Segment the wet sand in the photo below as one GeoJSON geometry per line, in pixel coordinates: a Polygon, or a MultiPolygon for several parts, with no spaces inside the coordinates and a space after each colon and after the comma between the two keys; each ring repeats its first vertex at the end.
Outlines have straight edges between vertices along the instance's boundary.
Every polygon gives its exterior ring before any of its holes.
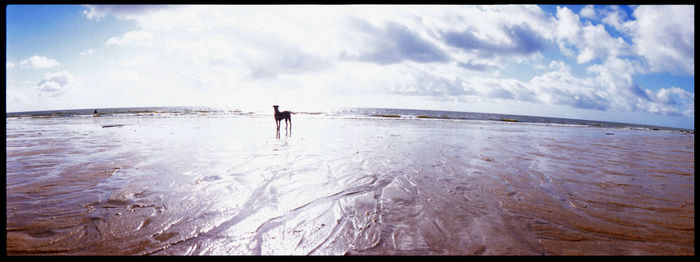
{"type": "Polygon", "coordinates": [[[694,255],[694,135],[663,131],[430,119],[342,118],[295,115],[293,135],[276,137],[272,116],[221,116],[25,118],[6,118],[6,161],[7,255],[265,255],[270,254],[399,255],[694,255]]]}

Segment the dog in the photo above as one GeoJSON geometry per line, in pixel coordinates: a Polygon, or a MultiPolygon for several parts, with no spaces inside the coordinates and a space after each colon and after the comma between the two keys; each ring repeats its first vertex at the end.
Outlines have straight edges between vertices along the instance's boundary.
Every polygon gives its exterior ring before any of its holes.
{"type": "Polygon", "coordinates": [[[283,119],[285,120],[285,132],[287,129],[287,125],[289,125],[289,132],[291,135],[291,125],[292,127],[291,118],[291,113],[290,111],[286,111],[280,112],[278,109],[279,105],[273,105],[274,111],[274,116],[276,123],[277,130],[279,133],[282,118],[283,119]]]}

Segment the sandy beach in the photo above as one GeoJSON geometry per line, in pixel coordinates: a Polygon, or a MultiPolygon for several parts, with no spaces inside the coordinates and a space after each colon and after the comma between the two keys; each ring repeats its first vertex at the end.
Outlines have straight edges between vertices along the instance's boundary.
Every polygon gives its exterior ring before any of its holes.
{"type": "Polygon", "coordinates": [[[291,137],[282,130],[278,140],[272,116],[187,115],[183,116],[123,116],[35,118],[6,118],[7,255],[16,255],[478,255],[694,255],[694,134],[666,131],[441,119],[346,118],[317,115],[295,115],[291,137]]]}

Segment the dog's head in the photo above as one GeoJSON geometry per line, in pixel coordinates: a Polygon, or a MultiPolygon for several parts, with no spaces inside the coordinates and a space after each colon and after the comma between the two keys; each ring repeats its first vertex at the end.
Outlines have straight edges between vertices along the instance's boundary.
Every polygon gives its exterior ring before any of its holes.
{"type": "Polygon", "coordinates": [[[273,105],[273,108],[277,109],[279,106],[277,105],[273,105]]]}

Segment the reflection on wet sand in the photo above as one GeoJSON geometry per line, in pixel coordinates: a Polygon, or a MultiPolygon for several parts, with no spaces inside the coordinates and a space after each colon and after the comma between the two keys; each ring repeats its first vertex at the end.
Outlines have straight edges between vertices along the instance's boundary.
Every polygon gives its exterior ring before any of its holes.
{"type": "Polygon", "coordinates": [[[269,117],[243,117],[95,118],[12,119],[7,121],[7,253],[11,255],[34,254],[142,254],[167,255],[216,254],[336,254],[369,255],[439,254],[462,255],[526,255],[613,254],[694,255],[694,134],[637,130],[440,120],[342,119],[306,116],[295,118],[295,136],[272,136],[269,117]]]}

